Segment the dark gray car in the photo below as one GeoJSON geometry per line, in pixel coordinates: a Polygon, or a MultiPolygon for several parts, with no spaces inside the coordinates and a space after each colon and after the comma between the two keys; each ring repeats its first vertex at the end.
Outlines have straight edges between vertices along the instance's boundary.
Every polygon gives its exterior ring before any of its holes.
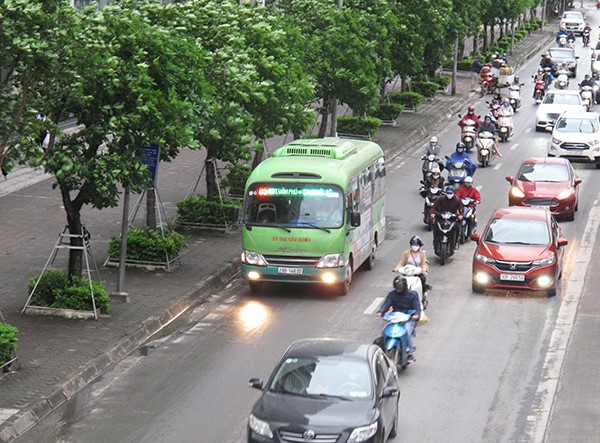
{"type": "Polygon", "coordinates": [[[560,68],[562,64],[568,69],[570,73],[570,77],[576,77],[578,64],[577,60],[579,57],[575,55],[574,49],[565,47],[553,47],[548,50],[547,53],[550,57],[555,70],[560,68]]]}

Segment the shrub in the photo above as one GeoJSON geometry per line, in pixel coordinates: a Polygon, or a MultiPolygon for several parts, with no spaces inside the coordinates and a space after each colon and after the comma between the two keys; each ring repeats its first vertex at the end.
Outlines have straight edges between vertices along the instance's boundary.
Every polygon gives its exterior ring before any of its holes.
{"type": "MultiPolygon", "coordinates": [[[[54,308],[93,311],[93,306],[90,291],[89,279],[85,278],[75,277],[69,282],[67,274],[61,271],[48,271],[43,274],[35,291],[32,297],[33,304],[39,306],[45,306],[54,308]]],[[[92,287],[96,309],[105,314],[109,313],[111,309],[110,297],[106,291],[102,282],[92,281],[92,287]]],[[[30,294],[38,278],[34,277],[30,279],[28,287],[30,294]]]]}
{"type": "Polygon", "coordinates": [[[379,118],[373,117],[365,117],[343,116],[338,118],[337,123],[338,132],[342,134],[363,135],[373,137],[383,122],[379,118]]]}
{"type": "Polygon", "coordinates": [[[249,176],[252,171],[250,166],[245,164],[231,164],[227,166],[228,172],[222,182],[223,186],[227,188],[230,195],[244,195],[246,182],[249,176]]]}
{"type": "Polygon", "coordinates": [[[18,330],[14,327],[0,322],[0,366],[3,365],[12,359],[14,350],[16,349],[17,335],[18,330]]]}
{"type": "Polygon", "coordinates": [[[444,75],[436,75],[431,81],[438,84],[441,90],[442,89],[443,89],[450,85],[451,81],[451,77],[444,75]]]}
{"type": "Polygon", "coordinates": [[[178,222],[197,224],[208,224],[225,225],[230,219],[230,213],[232,206],[240,206],[242,203],[234,200],[226,200],[222,203],[215,200],[207,200],[203,195],[193,195],[177,203],[178,211],[178,222]]]}
{"type": "Polygon", "coordinates": [[[383,103],[379,105],[379,108],[372,112],[371,116],[378,118],[382,120],[394,121],[401,115],[404,110],[404,105],[396,103],[383,103]]]}
{"type": "Polygon", "coordinates": [[[457,63],[457,70],[466,71],[470,71],[471,66],[474,60],[469,58],[470,59],[464,58],[466,59],[459,60],[457,63]]]}
{"type": "Polygon", "coordinates": [[[393,91],[387,96],[391,103],[396,103],[404,105],[404,107],[414,108],[416,110],[421,103],[423,99],[423,95],[416,92],[403,92],[393,91]]]}
{"type": "Polygon", "coordinates": [[[434,97],[437,92],[439,88],[439,84],[434,82],[420,81],[411,81],[409,84],[409,88],[412,92],[416,92],[426,97],[434,97]]]}
{"type": "MultiPolygon", "coordinates": [[[[165,262],[167,253],[171,259],[177,257],[184,244],[184,239],[182,235],[172,230],[165,230],[163,234],[159,229],[144,228],[133,228],[128,231],[127,242],[127,250],[126,259],[130,260],[152,262],[165,262]]],[[[121,240],[121,236],[119,235],[112,238],[109,247],[108,255],[112,258],[118,258],[120,249],[121,240]]]]}

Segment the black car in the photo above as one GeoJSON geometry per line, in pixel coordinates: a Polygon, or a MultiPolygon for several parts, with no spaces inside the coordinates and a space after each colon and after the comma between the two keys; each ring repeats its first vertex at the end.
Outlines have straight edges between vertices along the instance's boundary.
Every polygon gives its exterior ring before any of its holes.
{"type": "Polygon", "coordinates": [[[254,378],[250,380],[250,386],[262,390],[263,394],[253,407],[248,424],[248,443],[296,442],[313,441],[323,443],[345,443],[350,442],[383,443],[396,435],[398,427],[398,404],[400,395],[396,368],[385,355],[379,346],[334,339],[307,339],[294,342],[287,350],[276,366],[265,387],[261,379],[254,378]]]}
{"type": "Polygon", "coordinates": [[[560,69],[562,64],[568,69],[570,73],[570,77],[576,78],[577,72],[577,67],[578,63],[577,60],[579,57],[575,55],[574,49],[565,47],[553,47],[548,50],[546,54],[550,56],[554,69],[560,69]]]}

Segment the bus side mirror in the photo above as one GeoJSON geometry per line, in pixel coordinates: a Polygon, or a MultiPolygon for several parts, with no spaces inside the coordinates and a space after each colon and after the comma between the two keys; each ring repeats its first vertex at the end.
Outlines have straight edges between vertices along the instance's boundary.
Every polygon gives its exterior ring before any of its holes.
{"type": "Polygon", "coordinates": [[[229,211],[229,217],[231,222],[233,223],[237,223],[239,219],[240,208],[237,206],[230,206],[229,211]]]}
{"type": "Polygon", "coordinates": [[[353,227],[359,227],[361,224],[361,217],[360,213],[351,211],[349,215],[350,221],[350,225],[353,227]]]}

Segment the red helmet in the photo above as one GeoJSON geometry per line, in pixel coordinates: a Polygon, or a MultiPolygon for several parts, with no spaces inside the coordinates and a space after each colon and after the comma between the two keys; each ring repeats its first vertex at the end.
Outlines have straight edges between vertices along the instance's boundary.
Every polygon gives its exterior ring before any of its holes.
{"type": "Polygon", "coordinates": [[[469,106],[468,111],[469,113],[473,113],[475,110],[474,106],[469,106]]]}

